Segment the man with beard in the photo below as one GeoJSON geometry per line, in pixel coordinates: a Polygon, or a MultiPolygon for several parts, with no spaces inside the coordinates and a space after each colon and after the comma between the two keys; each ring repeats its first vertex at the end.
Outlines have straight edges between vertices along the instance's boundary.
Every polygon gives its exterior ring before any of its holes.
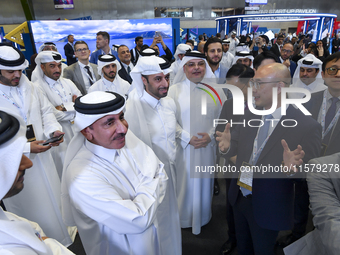
{"type": "MultiPolygon", "coordinates": [[[[322,79],[321,73],[322,63],[324,63],[313,55],[313,54],[309,54],[303,58],[298,61],[298,65],[293,78],[293,84],[290,86],[293,88],[304,88],[308,90],[312,93],[315,93],[320,91],[324,91],[327,87],[322,79]]],[[[289,93],[289,98],[303,98],[305,94],[301,93],[295,93],[291,92],[293,93],[289,93]]]]}
{"type": "Polygon", "coordinates": [[[118,53],[114,50],[111,49],[109,44],[110,42],[110,36],[107,32],[103,31],[99,31],[97,34],[96,39],[96,46],[97,50],[91,54],[90,63],[97,64],[98,60],[98,58],[100,55],[111,54],[118,58],[118,53]]]}
{"type": "MultiPolygon", "coordinates": [[[[207,93],[203,90],[208,90],[212,80],[214,81],[215,77],[205,58],[205,55],[197,51],[192,51],[186,53],[182,60],[181,65],[172,85],[169,90],[169,96],[175,100],[177,110],[176,115],[177,122],[183,129],[178,136],[178,143],[182,146],[178,146],[176,157],[177,181],[177,192],[181,226],[183,228],[187,228],[192,227],[192,233],[198,235],[201,231],[201,227],[205,225],[210,221],[212,214],[211,207],[213,191],[214,175],[207,172],[195,172],[195,166],[211,166],[215,164],[215,160],[216,151],[214,137],[213,119],[218,118],[221,108],[220,103],[215,104],[211,97],[207,96],[207,107],[209,113],[205,115],[201,115],[201,98],[207,93]]],[[[215,88],[222,102],[225,102],[225,95],[221,89],[215,88]]]]}
{"type": "Polygon", "coordinates": [[[131,49],[130,52],[131,56],[131,60],[134,65],[136,65],[137,62],[140,54],[141,49],[142,51],[143,41],[143,37],[139,36],[138,35],[135,39],[135,44],[136,44],[135,48],[131,49]]]}
{"type": "MultiPolygon", "coordinates": [[[[24,185],[24,180],[31,170],[25,171],[33,166],[32,161],[24,155],[24,148],[27,142],[25,135],[26,131],[26,126],[23,120],[12,108],[11,104],[2,102],[0,109],[0,187],[0,200],[15,196],[24,189],[23,193],[25,192],[24,185]]],[[[57,241],[51,238],[46,237],[46,235],[37,223],[33,222],[9,212],[4,212],[0,206],[0,240],[1,254],[23,254],[27,255],[40,254],[69,255],[73,254],[57,241]]],[[[33,196],[31,199],[35,199],[33,196]]]]}
{"type": "Polygon", "coordinates": [[[130,84],[124,80],[117,74],[121,68],[119,61],[111,54],[106,54],[108,55],[103,55],[99,56],[98,61],[98,71],[102,79],[99,80],[90,87],[89,92],[96,91],[109,91],[116,92],[122,95],[127,95],[130,88],[130,84]]]}
{"type": "Polygon", "coordinates": [[[64,140],[43,146],[46,139],[53,137],[60,136],[62,128],[56,119],[53,113],[53,107],[48,100],[37,87],[30,83],[27,77],[21,72],[29,65],[22,52],[10,46],[0,44],[0,89],[1,93],[0,100],[0,105],[7,103],[11,104],[12,108],[17,109],[27,125],[27,139],[31,142],[27,142],[23,152],[30,158],[34,165],[26,175],[26,184],[25,191],[15,196],[8,198],[3,201],[8,211],[30,220],[37,222],[44,230],[47,235],[56,239],[65,246],[72,244],[72,240],[67,229],[62,220],[60,209],[60,180],[56,168],[49,150],[54,146],[59,146],[64,140]]]}
{"type": "Polygon", "coordinates": [[[155,255],[159,254],[160,243],[158,230],[164,222],[157,219],[158,206],[162,203],[165,194],[167,183],[167,178],[163,165],[151,149],[137,138],[128,128],[128,123],[124,118],[125,98],[117,93],[112,92],[95,91],[76,99],[75,104],[76,113],[75,124],[76,135],[69,146],[68,157],[65,163],[62,185],[62,209],[64,221],[69,225],[76,225],[83,243],[86,254],[92,255],[127,254],[135,255],[142,254],[155,255]]]}
{"type": "Polygon", "coordinates": [[[71,80],[61,77],[61,56],[58,52],[48,51],[40,52],[36,58],[38,79],[34,84],[38,87],[56,109],[54,112],[56,118],[62,127],[65,134],[65,142],[55,149],[51,151],[58,173],[61,179],[64,159],[68,144],[71,140],[73,136],[73,132],[72,127],[75,113],[73,107],[73,103],[75,98],[82,95],[75,85],[71,80]]]}
{"type": "Polygon", "coordinates": [[[223,53],[221,63],[223,65],[227,68],[229,69],[232,65],[234,57],[234,55],[229,52],[230,40],[231,39],[225,39],[222,41],[222,45],[223,53]]]}
{"type": "Polygon", "coordinates": [[[140,139],[152,149],[163,164],[168,177],[168,183],[167,188],[163,202],[158,208],[156,216],[159,221],[164,223],[158,227],[158,234],[160,240],[161,254],[181,254],[181,233],[177,201],[175,189],[176,172],[175,168],[176,152],[176,132],[180,132],[181,128],[177,127],[176,114],[176,106],[174,100],[167,96],[169,86],[170,64],[167,60],[156,56],[141,57],[131,73],[133,80],[132,87],[133,89],[129,95],[125,115],[131,131],[140,139]]]}
{"type": "Polygon", "coordinates": [[[222,49],[222,41],[219,39],[215,37],[208,39],[204,46],[204,51],[207,58],[207,61],[212,71],[215,75],[219,84],[224,84],[226,81],[226,75],[229,69],[224,66],[225,65],[220,65],[220,63],[222,59],[223,50],[222,49]]]}

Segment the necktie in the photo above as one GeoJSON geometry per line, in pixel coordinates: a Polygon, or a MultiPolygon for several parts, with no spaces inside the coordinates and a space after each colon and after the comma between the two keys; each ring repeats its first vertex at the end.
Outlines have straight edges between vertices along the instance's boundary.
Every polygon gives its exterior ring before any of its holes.
{"type": "MultiPolygon", "coordinates": [[[[326,130],[333,119],[335,115],[336,111],[336,104],[339,100],[338,98],[334,97],[331,98],[332,102],[331,105],[328,110],[325,117],[325,130],[326,130]]],[[[331,131],[329,131],[325,137],[324,136],[323,143],[328,144],[331,135],[331,131]]]]}
{"type": "Polygon", "coordinates": [[[131,70],[130,66],[127,66],[128,75],[129,73],[130,75],[131,70]]]}
{"type": "Polygon", "coordinates": [[[91,74],[90,67],[89,66],[85,66],[85,70],[86,69],[88,74],[91,79],[89,79],[90,85],[94,84],[93,83],[92,81],[93,79],[92,72],[91,74]]]}
{"type": "Polygon", "coordinates": [[[331,98],[332,102],[331,105],[326,114],[325,119],[325,131],[333,119],[335,115],[336,111],[336,104],[339,100],[338,98],[334,97],[331,98]]]}
{"type": "MultiPolygon", "coordinates": [[[[259,148],[267,137],[268,135],[269,128],[271,121],[265,121],[273,118],[271,114],[269,115],[267,115],[264,119],[264,125],[260,127],[260,129],[258,134],[257,147],[257,151],[259,148]]],[[[252,193],[251,191],[242,187],[240,187],[241,193],[242,191],[243,196],[246,196],[252,193]]],[[[251,160],[254,166],[256,163],[252,157],[251,156],[250,162],[251,160]]]]}
{"type": "Polygon", "coordinates": [[[264,121],[264,125],[260,127],[260,129],[258,135],[257,148],[259,148],[267,137],[268,136],[268,132],[271,121],[267,121],[268,119],[272,119],[272,114],[265,116],[264,121]]]}

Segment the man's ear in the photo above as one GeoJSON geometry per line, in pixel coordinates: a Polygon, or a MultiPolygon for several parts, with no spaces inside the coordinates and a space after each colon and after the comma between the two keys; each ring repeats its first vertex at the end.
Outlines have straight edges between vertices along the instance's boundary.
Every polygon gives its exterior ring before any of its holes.
{"type": "Polygon", "coordinates": [[[45,65],[41,63],[40,67],[41,67],[42,70],[45,74],[45,65]]]}
{"type": "Polygon", "coordinates": [[[92,129],[90,127],[86,127],[86,128],[80,131],[88,141],[92,141],[93,139],[92,129]]]}
{"type": "Polygon", "coordinates": [[[141,79],[142,77],[142,81],[144,85],[145,86],[146,86],[148,82],[146,78],[142,76],[141,79]]]}

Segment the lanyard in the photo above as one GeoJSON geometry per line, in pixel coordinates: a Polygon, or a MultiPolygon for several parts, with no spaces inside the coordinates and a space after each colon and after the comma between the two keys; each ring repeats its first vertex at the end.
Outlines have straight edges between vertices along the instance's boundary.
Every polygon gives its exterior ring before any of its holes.
{"type": "Polygon", "coordinates": [[[326,130],[325,131],[325,126],[326,108],[327,104],[326,93],[327,90],[325,90],[324,93],[322,107],[321,123],[320,123],[322,127],[322,139],[328,134],[333,127],[334,125],[337,121],[340,115],[340,107],[338,110],[336,114],[326,130]]]}
{"type": "MultiPolygon", "coordinates": [[[[21,107],[13,100],[6,94],[0,90],[1,93],[3,97],[18,109],[19,109],[20,112],[22,117],[24,120],[27,125],[27,117],[25,112],[24,107],[21,107]]],[[[21,93],[20,94],[22,97],[21,93]]]]}
{"type": "MultiPolygon", "coordinates": [[[[258,137],[261,126],[258,130],[256,137],[254,141],[254,143],[252,155],[249,163],[253,165],[256,164],[257,161],[266,144],[270,137],[273,130],[269,133],[267,137],[263,142],[259,149],[257,149],[258,145],[258,137]]],[[[268,120],[271,121],[276,119],[272,119],[268,120]]],[[[263,120],[265,118],[262,118],[262,122],[263,120]]]]}
{"type": "Polygon", "coordinates": [[[61,81],[60,81],[59,85],[60,84],[63,91],[64,97],[61,93],[56,87],[55,84],[59,82],[54,83],[54,85],[51,85],[46,81],[51,88],[58,94],[62,101],[62,102],[66,102],[64,103],[68,102],[67,96],[65,91],[64,86],[63,86],[61,81]]]}

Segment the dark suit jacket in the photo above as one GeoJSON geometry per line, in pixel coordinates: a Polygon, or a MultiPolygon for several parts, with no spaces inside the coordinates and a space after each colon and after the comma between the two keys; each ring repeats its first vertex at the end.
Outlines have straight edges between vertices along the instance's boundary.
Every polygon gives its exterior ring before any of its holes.
{"type": "Polygon", "coordinates": [[[280,57],[281,55],[280,50],[277,44],[275,44],[270,48],[270,52],[271,50],[276,56],[280,57]]]}
{"type": "Polygon", "coordinates": [[[72,46],[68,43],[64,46],[64,49],[67,60],[67,65],[69,65],[69,66],[77,62],[77,60],[75,56],[74,55],[74,50],[72,46]]]}
{"type": "MultiPolygon", "coordinates": [[[[278,231],[292,229],[294,218],[294,183],[292,178],[287,178],[286,174],[281,172],[267,173],[260,173],[254,172],[254,176],[252,188],[252,202],[254,217],[258,225],[262,228],[278,231]]],[[[270,137],[258,159],[256,166],[281,166],[283,159],[283,148],[280,140],[285,139],[290,149],[293,150],[300,144],[305,152],[304,162],[307,163],[309,160],[318,156],[320,152],[321,140],[321,126],[309,116],[305,116],[300,110],[296,109],[292,106],[288,107],[286,116],[282,116],[281,120],[277,125],[270,137]],[[294,119],[299,123],[294,127],[284,127],[280,124],[283,119],[294,119]]],[[[258,128],[253,127],[238,125],[232,133],[230,151],[225,155],[226,159],[237,154],[236,168],[239,170],[243,162],[249,162],[258,128]]],[[[232,206],[235,204],[240,190],[237,184],[237,178],[240,173],[235,173],[230,188],[228,197],[232,206]]],[[[246,120],[253,119],[260,119],[260,116],[247,112],[245,118],[246,120]]],[[[285,124],[292,123],[287,120],[285,124]]]]}
{"type": "MultiPolygon", "coordinates": [[[[340,122],[338,119],[338,121],[330,132],[332,131],[331,136],[325,155],[330,155],[335,153],[340,152],[340,122]]],[[[318,119],[318,115],[321,107],[322,107],[323,95],[324,91],[319,91],[321,92],[312,93],[311,99],[305,105],[306,109],[309,110],[312,115],[312,117],[316,120],[318,119]]],[[[324,155],[319,155],[322,156],[324,155]]]]}
{"type": "Polygon", "coordinates": [[[290,69],[291,77],[293,78],[295,72],[297,67],[297,65],[294,61],[290,60],[290,69]]]}
{"type": "Polygon", "coordinates": [[[130,83],[130,84],[132,83],[132,79],[130,75],[129,75],[121,62],[120,61],[121,68],[118,72],[119,76],[123,79],[130,83]]]}
{"type": "MultiPolygon", "coordinates": [[[[63,73],[63,77],[66,78],[70,79],[77,87],[77,88],[81,91],[82,95],[88,94],[87,93],[83,77],[81,72],[80,67],[78,63],[75,63],[71,65],[64,69],[63,73]]],[[[102,79],[98,73],[97,65],[90,63],[88,64],[92,67],[96,80],[102,79]]]]}

